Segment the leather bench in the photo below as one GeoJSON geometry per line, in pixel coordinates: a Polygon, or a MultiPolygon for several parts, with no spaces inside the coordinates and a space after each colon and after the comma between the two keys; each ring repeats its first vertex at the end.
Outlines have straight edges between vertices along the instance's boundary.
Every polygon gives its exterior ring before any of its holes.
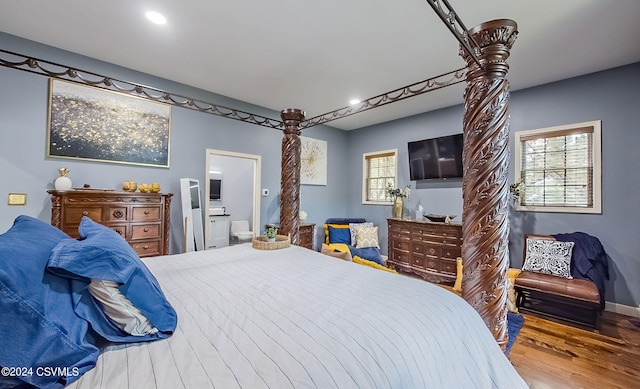
{"type": "MultiPolygon", "coordinates": [[[[519,312],[528,313],[581,326],[597,329],[599,324],[598,320],[601,312],[601,303],[599,291],[595,283],[586,279],[567,278],[525,270],[521,272],[515,280],[514,286],[517,294],[516,304],[519,312]]],[[[555,239],[551,236],[530,236],[539,239],[555,239]]]]}

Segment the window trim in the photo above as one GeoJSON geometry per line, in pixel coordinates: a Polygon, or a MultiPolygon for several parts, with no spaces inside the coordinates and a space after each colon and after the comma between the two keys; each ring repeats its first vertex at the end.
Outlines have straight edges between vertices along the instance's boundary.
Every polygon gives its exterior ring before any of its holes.
{"type": "Polygon", "coordinates": [[[398,175],[398,149],[388,149],[379,151],[363,153],[362,162],[362,187],[361,197],[363,205],[392,205],[392,201],[391,199],[383,201],[375,201],[367,200],[367,181],[368,177],[367,170],[367,158],[372,156],[389,154],[393,154],[395,160],[394,183],[398,182],[397,181],[398,175]]]}
{"type": "MultiPolygon", "coordinates": [[[[542,205],[529,206],[521,205],[517,201],[514,208],[518,211],[547,212],[565,213],[598,214],[602,214],[602,164],[601,155],[602,151],[601,136],[601,120],[538,129],[515,132],[515,162],[514,166],[515,174],[515,182],[521,182],[522,158],[522,141],[536,137],[551,137],[559,135],[553,133],[563,133],[584,128],[592,128],[592,148],[591,150],[593,163],[592,176],[592,198],[593,202],[592,206],[588,207],[552,206],[540,206],[542,205]]],[[[526,184],[524,189],[526,193],[526,184]]]]}

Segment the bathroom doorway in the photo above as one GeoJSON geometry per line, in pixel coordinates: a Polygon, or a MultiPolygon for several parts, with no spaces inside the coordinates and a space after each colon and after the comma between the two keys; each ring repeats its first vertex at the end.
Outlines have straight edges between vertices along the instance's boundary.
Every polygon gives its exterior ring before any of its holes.
{"type": "Polygon", "coordinates": [[[260,220],[261,156],[213,149],[206,149],[206,171],[204,207],[205,211],[205,248],[217,248],[230,244],[229,229],[232,220],[248,220],[252,231],[258,232],[260,228],[260,220]]]}

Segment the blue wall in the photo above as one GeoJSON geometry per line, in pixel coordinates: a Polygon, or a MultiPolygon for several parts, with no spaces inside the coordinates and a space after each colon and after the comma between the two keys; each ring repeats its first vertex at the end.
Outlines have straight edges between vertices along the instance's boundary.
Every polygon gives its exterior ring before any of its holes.
{"type": "MultiPolygon", "coordinates": [[[[59,166],[69,167],[75,186],[87,183],[94,187],[118,189],[123,180],[131,179],[141,182],[160,182],[164,192],[175,192],[171,218],[171,253],[180,252],[182,232],[179,190],[179,177],[205,178],[205,152],[207,148],[262,155],[262,188],[270,188],[271,196],[261,198],[261,223],[276,222],[279,216],[280,150],[282,135],[279,131],[176,107],[172,108],[170,169],[46,158],[48,78],[8,68],[0,67],[0,168],[3,173],[0,196],[7,196],[9,192],[27,193],[27,206],[8,206],[6,201],[0,201],[0,232],[8,229],[16,215],[26,214],[50,221],[50,202],[46,190],[52,188],[59,166]]],[[[640,93],[635,86],[640,85],[640,63],[511,93],[511,132],[602,119],[603,153],[603,215],[511,212],[512,230],[510,238],[511,266],[519,267],[522,262],[522,234],[582,231],[599,237],[611,259],[611,279],[607,287],[607,301],[638,307],[640,303],[640,268],[639,209],[635,202],[640,193],[640,176],[633,171],[640,165],[640,154],[636,149],[640,141],[640,93]]],[[[324,125],[303,130],[303,135],[328,141],[328,181],[326,186],[303,185],[301,189],[302,208],[309,214],[308,221],[320,226],[326,218],[343,216],[364,217],[379,225],[382,248],[386,253],[386,218],[391,216],[391,206],[361,205],[362,153],[398,148],[400,186],[410,183],[414,189],[406,208],[413,210],[421,203],[427,213],[452,214],[459,215],[453,222],[459,222],[462,211],[461,186],[460,181],[419,183],[408,181],[407,141],[462,132],[463,106],[455,106],[346,133],[324,125]]],[[[278,119],[279,113],[142,73],[0,33],[1,48],[127,80],[278,119]]],[[[316,247],[322,235],[320,228],[316,228],[316,247]]]]}
{"type": "MultiPolygon", "coordinates": [[[[603,211],[601,215],[530,212],[511,212],[510,258],[512,267],[522,266],[523,233],[551,234],[565,232],[583,231],[599,238],[610,257],[611,278],[607,286],[605,300],[635,307],[640,306],[640,208],[636,203],[640,195],[640,176],[636,171],[640,165],[640,153],[637,149],[640,144],[640,63],[626,66],[519,91],[512,92],[510,104],[511,127],[511,182],[513,182],[513,132],[602,119],[603,211]]],[[[362,153],[393,148],[398,148],[399,187],[409,183],[415,189],[405,207],[413,211],[420,202],[427,213],[459,215],[453,222],[459,222],[462,209],[462,187],[460,182],[436,183],[408,182],[409,170],[406,145],[409,141],[462,132],[463,107],[461,105],[356,130],[349,133],[349,175],[360,178],[362,153]]],[[[386,218],[391,216],[391,206],[361,205],[361,181],[353,179],[349,185],[350,215],[364,217],[380,225],[382,242],[386,251],[386,218]]]]}

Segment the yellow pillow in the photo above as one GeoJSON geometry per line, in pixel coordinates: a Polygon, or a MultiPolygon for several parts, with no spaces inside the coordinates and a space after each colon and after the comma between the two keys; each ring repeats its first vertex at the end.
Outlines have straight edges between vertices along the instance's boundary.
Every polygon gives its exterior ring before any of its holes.
{"type": "Polygon", "coordinates": [[[462,291],[463,265],[462,260],[459,256],[456,260],[457,266],[457,271],[455,283],[453,288],[455,292],[461,293],[462,291]]]}
{"type": "Polygon", "coordinates": [[[519,275],[521,271],[520,269],[511,268],[508,270],[507,281],[507,306],[509,311],[514,312],[518,312],[516,301],[516,295],[514,287],[515,278],[519,275]]]}
{"type": "Polygon", "coordinates": [[[372,267],[377,269],[382,270],[396,274],[398,274],[398,272],[392,269],[383,266],[375,262],[364,259],[358,256],[353,256],[353,262],[364,265],[372,267]]]}
{"type": "Polygon", "coordinates": [[[370,227],[360,226],[356,226],[356,248],[363,248],[374,247],[379,249],[378,238],[378,226],[370,227]]]}

